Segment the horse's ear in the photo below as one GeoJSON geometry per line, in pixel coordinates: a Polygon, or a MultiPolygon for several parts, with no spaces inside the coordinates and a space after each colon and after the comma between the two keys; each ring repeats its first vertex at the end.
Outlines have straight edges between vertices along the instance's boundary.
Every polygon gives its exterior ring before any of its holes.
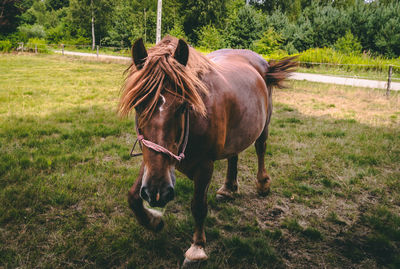
{"type": "Polygon", "coordinates": [[[185,66],[186,66],[189,56],[189,48],[187,44],[184,40],[181,39],[180,38],[176,49],[174,54],[174,58],[181,64],[185,66]]]}
{"type": "Polygon", "coordinates": [[[143,65],[145,62],[148,55],[145,47],[142,38],[140,38],[133,44],[132,51],[132,57],[136,67],[139,71],[143,66],[143,65]]]}

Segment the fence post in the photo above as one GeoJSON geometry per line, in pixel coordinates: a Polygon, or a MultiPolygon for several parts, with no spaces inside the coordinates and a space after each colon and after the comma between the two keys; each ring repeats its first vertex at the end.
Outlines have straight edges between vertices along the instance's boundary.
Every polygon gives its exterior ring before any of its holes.
{"type": "Polygon", "coordinates": [[[62,48],[62,55],[64,55],[64,44],[61,44],[62,48]]]}
{"type": "Polygon", "coordinates": [[[24,51],[24,42],[21,42],[21,49],[23,53],[24,51]]]}
{"type": "Polygon", "coordinates": [[[99,45],[97,45],[97,58],[99,58],[99,45]]]}
{"type": "Polygon", "coordinates": [[[38,52],[37,44],[35,44],[35,54],[39,53],[38,52]]]}
{"type": "Polygon", "coordinates": [[[392,72],[393,66],[389,66],[388,77],[387,87],[386,96],[389,97],[391,84],[392,74],[392,72]]]}

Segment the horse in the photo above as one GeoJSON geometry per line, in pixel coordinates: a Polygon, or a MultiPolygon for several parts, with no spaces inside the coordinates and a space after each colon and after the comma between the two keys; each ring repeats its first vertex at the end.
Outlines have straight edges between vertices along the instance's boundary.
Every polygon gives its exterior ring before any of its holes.
{"type": "Polygon", "coordinates": [[[164,225],[160,211],[145,207],[142,201],[147,201],[151,207],[163,207],[174,198],[175,168],[194,182],[194,192],[191,204],[191,211],[195,221],[193,242],[185,254],[185,260],[198,262],[208,259],[205,249],[206,241],[204,227],[204,221],[207,214],[207,195],[215,160],[227,159],[228,163],[227,176],[217,195],[219,199],[232,198],[238,191],[237,170],[238,154],[254,143],[258,161],[258,170],[255,183],[258,194],[265,196],[270,191],[271,179],[265,168],[264,160],[268,130],[272,112],[272,87],[282,87],[284,81],[296,66],[296,61],[292,58],[268,62],[259,55],[249,50],[233,49],[223,49],[212,52],[206,56],[198,52],[183,40],[167,35],[155,46],[147,51],[142,39],[137,39],[132,48],[132,63],[128,68],[120,99],[118,110],[121,116],[126,116],[135,109],[136,115],[136,130],[143,157],[138,177],[128,193],[128,203],[139,223],[152,231],[160,231],[164,225]]]}

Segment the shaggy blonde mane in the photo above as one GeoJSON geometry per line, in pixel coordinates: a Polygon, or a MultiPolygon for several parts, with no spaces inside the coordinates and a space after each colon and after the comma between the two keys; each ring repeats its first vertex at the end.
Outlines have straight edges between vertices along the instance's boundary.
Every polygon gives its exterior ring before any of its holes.
{"type": "Polygon", "coordinates": [[[189,46],[189,58],[186,66],[179,63],[173,56],[179,40],[171,36],[167,36],[154,47],[148,50],[148,56],[143,66],[139,71],[133,62],[127,70],[128,75],[123,86],[118,111],[121,116],[126,116],[135,108],[142,104],[146,105],[141,110],[139,122],[142,124],[150,118],[156,107],[161,94],[165,91],[170,93],[177,97],[182,102],[187,102],[194,111],[204,116],[206,115],[206,108],[203,101],[202,96],[208,95],[208,90],[205,84],[201,81],[201,76],[209,71],[213,68],[212,62],[206,57],[189,46]]]}

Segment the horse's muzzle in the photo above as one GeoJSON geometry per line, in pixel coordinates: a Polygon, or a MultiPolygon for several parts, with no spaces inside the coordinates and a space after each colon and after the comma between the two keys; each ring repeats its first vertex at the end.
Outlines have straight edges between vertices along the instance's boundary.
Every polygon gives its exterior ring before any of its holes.
{"type": "Polygon", "coordinates": [[[142,199],[148,202],[151,207],[163,207],[170,201],[174,199],[174,189],[172,186],[168,186],[159,190],[157,189],[151,190],[146,186],[142,186],[140,191],[140,195],[142,199]]]}

